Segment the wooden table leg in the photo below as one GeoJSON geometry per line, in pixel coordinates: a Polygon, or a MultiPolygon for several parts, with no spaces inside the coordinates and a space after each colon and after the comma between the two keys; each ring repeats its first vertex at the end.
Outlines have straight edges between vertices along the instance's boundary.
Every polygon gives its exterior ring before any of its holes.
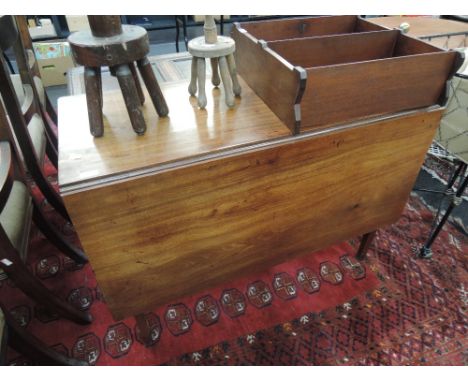
{"type": "Polygon", "coordinates": [[[220,85],[221,81],[219,74],[218,67],[218,58],[211,58],[210,60],[211,64],[212,74],[212,84],[217,87],[220,85]]]}
{"type": "Polygon", "coordinates": [[[234,94],[232,88],[232,82],[226,58],[227,57],[223,56],[219,58],[219,64],[220,72],[225,92],[225,100],[226,104],[228,107],[232,107],[235,105],[234,94]]]}
{"type": "Polygon", "coordinates": [[[202,58],[198,57],[197,60],[197,68],[198,90],[198,106],[203,109],[206,107],[207,103],[207,99],[205,91],[205,83],[206,73],[205,58],[202,58]]]}
{"type": "Polygon", "coordinates": [[[192,57],[191,66],[191,76],[190,83],[188,89],[190,95],[192,96],[196,96],[197,90],[197,63],[198,61],[196,57],[192,57]]]}
{"type": "Polygon", "coordinates": [[[233,87],[233,91],[235,96],[240,96],[241,94],[241,87],[238,80],[237,75],[237,70],[234,56],[235,55],[231,54],[227,56],[227,60],[231,78],[232,80],[233,87]]]}
{"type": "Polygon", "coordinates": [[[150,62],[147,57],[137,61],[137,62],[140,73],[151,98],[154,106],[157,112],[159,117],[163,117],[168,116],[169,110],[164,97],[160,88],[150,62]]]}
{"type": "Polygon", "coordinates": [[[140,101],[137,90],[129,65],[120,65],[115,68],[115,72],[121,89],[132,126],[135,132],[139,135],[143,135],[146,130],[146,125],[141,108],[140,101]]]}
{"type": "Polygon", "coordinates": [[[142,89],[138,75],[135,68],[134,63],[129,63],[129,67],[133,77],[135,85],[137,90],[141,105],[143,105],[145,100],[144,94],[142,89]]]}
{"type": "Polygon", "coordinates": [[[376,231],[372,231],[363,235],[359,248],[355,257],[359,260],[363,260],[369,248],[372,243],[376,233],[376,231]]]}
{"type": "Polygon", "coordinates": [[[102,109],[101,105],[103,103],[100,101],[101,97],[100,80],[99,82],[100,75],[97,74],[96,68],[86,67],[84,71],[85,88],[89,119],[90,129],[91,134],[95,137],[101,137],[104,132],[102,109]]]}

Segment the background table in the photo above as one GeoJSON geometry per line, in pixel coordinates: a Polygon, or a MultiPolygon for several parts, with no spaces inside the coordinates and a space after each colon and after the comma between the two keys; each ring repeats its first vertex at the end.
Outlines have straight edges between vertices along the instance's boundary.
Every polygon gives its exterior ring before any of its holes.
{"type": "Polygon", "coordinates": [[[465,47],[468,34],[468,23],[431,17],[388,16],[390,17],[369,18],[368,21],[390,28],[399,28],[400,25],[405,22],[410,24],[410,28],[407,34],[410,36],[420,38],[436,46],[443,48],[452,48],[465,47]]]}

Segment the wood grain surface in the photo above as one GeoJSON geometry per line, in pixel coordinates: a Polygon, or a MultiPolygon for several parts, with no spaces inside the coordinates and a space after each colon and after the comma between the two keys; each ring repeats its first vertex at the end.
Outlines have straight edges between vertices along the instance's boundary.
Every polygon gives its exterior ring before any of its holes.
{"type": "Polygon", "coordinates": [[[301,106],[301,131],[320,128],[326,126],[364,118],[418,108],[437,104],[440,96],[445,89],[446,82],[450,75],[456,57],[456,52],[439,52],[430,54],[396,57],[380,60],[332,66],[312,68],[307,68],[307,83],[301,106]]]}
{"type": "Polygon", "coordinates": [[[441,19],[433,17],[420,17],[398,16],[391,16],[389,17],[381,17],[368,19],[370,23],[388,28],[398,28],[403,23],[407,22],[410,26],[407,36],[422,38],[431,44],[440,48],[452,48],[467,47],[468,23],[451,20],[441,19]],[[442,37],[426,38],[430,36],[443,35],[446,34],[459,34],[450,38],[442,37]]]}
{"type": "MultiPolygon", "coordinates": [[[[206,110],[199,110],[196,97],[190,97],[187,90],[188,83],[184,81],[162,84],[161,88],[171,113],[168,117],[159,118],[151,102],[146,102],[142,107],[147,126],[147,130],[144,136],[137,136],[130,127],[129,119],[120,91],[104,91],[104,138],[95,138],[90,134],[85,95],[59,98],[59,184],[63,193],[71,186],[84,187],[83,183],[103,180],[107,177],[139,170],[157,165],[240,146],[251,143],[290,135],[290,132],[275,115],[246,84],[240,79],[243,91],[241,98],[236,99],[236,106],[231,110],[225,105],[223,89],[207,88],[211,94],[206,110]]],[[[109,75],[103,73],[103,84],[110,82],[109,75]]],[[[150,98],[145,89],[146,99],[150,98]]]]}
{"type": "Polygon", "coordinates": [[[302,17],[278,20],[255,21],[251,22],[241,23],[241,27],[258,39],[269,41],[289,39],[347,33],[352,33],[355,29],[357,17],[352,15],[345,16],[311,17],[302,17]]]}
{"type": "Polygon", "coordinates": [[[380,59],[391,57],[400,32],[393,29],[393,31],[384,31],[317,37],[306,38],[290,40],[283,40],[269,43],[268,46],[293,65],[298,65],[305,68],[314,67],[380,59]]]}
{"type": "Polygon", "coordinates": [[[468,24],[462,22],[451,20],[442,19],[434,17],[391,16],[389,17],[385,17],[369,18],[368,21],[373,24],[379,25],[388,28],[398,28],[403,23],[410,23],[410,28],[407,35],[414,37],[420,37],[427,36],[450,33],[468,32],[468,24]]]}
{"type": "Polygon", "coordinates": [[[301,80],[300,73],[295,69],[293,65],[282,58],[272,50],[264,47],[254,39],[246,32],[241,29],[233,28],[232,35],[236,42],[236,61],[238,72],[249,85],[278,117],[283,121],[293,133],[296,132],[297,117],[294,112],[294,106],[297,102],[301,87],[301,80]]]}
{"type": "MultiPolygon", "coordinates": [[[[68,193],[63,197],[113,316],[117,319],[151,310],[158,306],[294,257],[309,254],[318,249],[394,222],[400,215],[440,119],[441,109],[430,111],[414,112],[377,121],[345,126],[326,132],[302,134],[226,152],[217,158],[186,164],[182,162],[174,168],[157,168],[143,176],[135,176],[104,186],[68,193]]],[[[117,161],[120,152],[114,151],[117,161]]]]}

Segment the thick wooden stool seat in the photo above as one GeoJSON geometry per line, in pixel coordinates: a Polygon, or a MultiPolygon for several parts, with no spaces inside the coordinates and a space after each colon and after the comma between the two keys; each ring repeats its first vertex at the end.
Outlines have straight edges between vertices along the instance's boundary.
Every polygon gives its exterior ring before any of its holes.
{"type": "Polygon", "coordinates": [[[102,136],[104,132],[102,109],[102,93],[101,66],[109,66],[112,75],[117,77],[122,92],[133,129],[139,135],[145,134],[146,124],[143,117],[141,106],[144,102],[144,96],[134,64],[136,62],[139,70],[159,117],[166,117],[169,111],[163,95],[147,57],[149,50],[149,42],[146,30],[141,27],[121,24],[119,16],[88,16],[91,27],[91,31],[81,31],[71,34],[68,39],[75,61],[85,67],[85,84],[91,134],[96,137],[102,136]]]}
{"type": "Polygon", "coordinates": [[[144,58],[149,52],[149,42],[146,30],[142,27],[130,25],[122,25],[122,33],[114,36],[106,37],[97,37],[89,30],[78,31],[69,36],[69,42],[73,47],[73,54],[74,58],[78,64],[85,66],[97,67],[102,66],[114,66],[138,60],[144,58]]]}

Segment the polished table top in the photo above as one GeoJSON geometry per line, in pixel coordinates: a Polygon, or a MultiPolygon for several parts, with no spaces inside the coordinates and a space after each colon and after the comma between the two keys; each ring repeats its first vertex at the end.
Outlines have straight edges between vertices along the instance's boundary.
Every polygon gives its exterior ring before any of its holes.
{"type": "Polygon", "coordinates": [[[466,46],[466,42],[467,36],[462,33],[468,33],[468,23],[426,16],[411,17],[409,16],[391,16],[387,17],[369,18],[369,21],[388,28],[399,28],[400,25],[405,22],[411,25],[407,34],[412,37],[423,38],[434,45],[443,48],[454,48],[466,46]],[[448,34],[457,34],[460,33],[460,36],[452,36],[448,41],[445,37],[427,39],[427,37],[448,34]]]}
{"type": "MultiPolygon", "coordinates": [[[[247,85],[241,78],[242,98],[236,98],[236,106],[232,109],[227,108],[224,102],[223,88],[215,89],[207,78],[208,104],[206,110],[199,110],[195,97],[190,97],[187,88],[187,81],[182,80],[160,84],[170,110],[168,118],[158,117],[147,93],[143,110],[148,128],[144,136],[137,136],[130,126],[129,119],[121,93],[117,89],[117,80],[103,73],[105,130],[103,138],[95,138],[90,134],[85,95],[81,95],[59,98],[59,183],[62,193],[91,186],[101,182],[114,181],[119,178],[157,167],[168,166],[173,162],[196,161],[207,155],[214,155],[218,152],[289,135],[290,131],[247,85]],[[111,87],[117,90],[106,90],[111,87]]],[[[80,93],[82,89],[76,89],[76,76],[82,76],[82,70],[71,70],[71,82],[75,84],[74,93],[80,93]]],[[[174,57],[190,59],[185,53],[174,57]]]]}

